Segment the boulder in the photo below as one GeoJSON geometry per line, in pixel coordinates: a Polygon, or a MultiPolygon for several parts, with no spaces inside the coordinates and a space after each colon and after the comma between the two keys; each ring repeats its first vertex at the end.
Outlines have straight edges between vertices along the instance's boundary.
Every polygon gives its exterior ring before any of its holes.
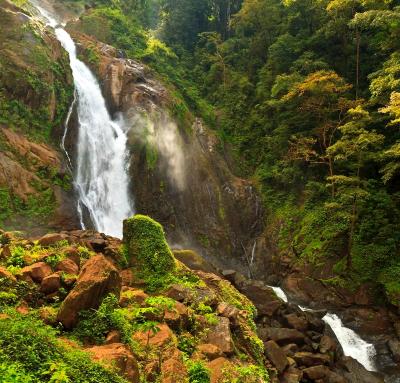
{"type": "Polygon", "coordinates": [[[234,350],[231,332],[230,329],[230,322],[228,318],[223,317],[219,317],[219,322],[215,325],[210,328],[207,337],[206,342],[214,345],[218,347],[223,353],[229,354],[233,352],[234,350]]]}
{"type": "Polygon", "coordinates": [[[137,332],[133,335],[133,339],[139,342],[144,346],[153,346],[162,348],[174,341],[174,337],[172,332],[168,325],[164,324],[157,324],[158,330],[156,333],[151,330],[147,331],[141,331],[137,332]]]}
{"type": "Polygon", "coordinates": [[[234,306],[228,304],[224,302],[221,302],[217,307],[216,312],[220,315],[227,318],[231,319],[231,321],[235,321],[235,320],[239,314],[240,310],[234,306]]]}
{"type": "Polygon", "coordinates": [[[166,296],[180,302],[190,302],[193,298],[193,294],[192,290],[182,285],[178,284],[172,284],[165,293],[166,296]]]}
{"type": "Polygon", "coordinates": [[[68,237],[67,235],[58,233],[50,233],[45,235],[38,240],[39,245],[46,247],[47,246],[51,246],[56,244],[56,243],[67,239],[68,237]]]}
{"type": "Polygon", "coordinates": [[[98,255],[89,259],[85,264],[80,274],[77,282],[75,286],[68,295],[61,306],[57,318],[63,324],[65,328],[70,329],[74,327],[78,320],[78,315],[81,310],[95,309],[98,308],[104,297],[110,294],[115,294],[119,299],[121,287],[121,279],[117,270],[103,255],[98,255]]]}
{"type": "Polygon", "coordinates": [[[120,272],[120,276],[122,281],[122,285],[125,286],[133,286],[135,283],[135,277],[133,271],[130,269],[126,269],[121,271],[120,272]]]}
{"type": "Polygon", "coordinates": [[[220,357],[208,363],[208,370],[209,368],[211,374],[210,379],[210,383],[219,383],[223,380],[224,376],[224,372],[232,366],[231,362],[227,359],[223,357],[220,357]]]}
{"type": "Polygon", "coordinates": [[[52,270],[51,268],[47,263],[43,262],[38,262],[26,267],[22,268],[20,272],[23,279],[27,278],[27,277],[38,283],[41,283],[44,278],[52,274],[52,270]]]}
{"type": "Polygon", "coordinates": [[[343,357],[338,361],[337,366],[342,370],[338,372],[345,378],[347,379],[348,383],[384,383],[384,379],[380,374],[373,372],[367,371],[359,362],[354,359],[350,357],[343,357]]]}
{"type": "Polygon", "coordinates": [[[61,285],[61,279],[59,274],[57,273],[53,273],[42,280],[40,287],[40,291],[46,295],[51,294],[56,292],[60,289],[61,285]]]}
{"type": "Polygon", "coordinates": [[[121,307],[126,307],[133,303],[137,304],[142,305],[147,298],[148,298],[148,294],[147,294],[142,290],[124,286],[122,289],[122,291],[119,303],[121,307]]]}
{"type": "Polygon", "coordinates": [[[9,282],[16,283],[17,281],[13,274],[12,274],[5,268],[0,266],[0,279],[5,279],[9,281],[9,282]]]}
{"type": "Polygon", "coordinates": [[[240,291],[253,302],[257,310],[259,316],[273,316],[279,308],[283,306],[283,302],[277,296],[273,290],[259,281],[250,280],[243,283],[240,287],[240,291]]]}
{"type": "Polygon", "coordinates": [[[287,322],[289,327],[301,331],[306,331],[308,328],[308,322],[306,319],[299,316],[293,313],[286,315],[285,318],[287,322]]]}
{"type": "Polygon", "coordinates": [[[174,256],[181,262],[192,270],[200,270],[205,272],[214,273],[216,272],[215,268],[201,256],[192,250],[173,250],[174,256]]]}
{"type": "Polygon", "coordinates": [[[197,346],[197,350],[203,354],[206,358],[210,360],[210,361],[223,356],[223,353],[220,348],[213,344],[207,343],[205,344],[201,344],[197,346]]]}
{"type": "Polygon", "coordinates": [[[79,268],[75,262],[73,260],[69,258],[65,258],[56,265],[55,269],[56,271],[60,271],[70,275],[77,275],[79,272],[79,268]]]}
{"type": "Polygon", "coordinates": [[[281,373],[286,369],[286,368],[288,364],[288,361],[286,356],[283,350],[279,347],[275,341],[272,340],[265,343],[265,353],[268,358],[276,368],[280,374],[281,373]]]}
{"type": "Polygon", "coordinates": [[[179,302],[175,302],[175,304],[172,310],[166,310],[164,314],[164,319],[167,324],[172,328],[177,330],[180,329],[187,327],[187,326],[189,322],[189,315],[188,308],[183,304],[179,302]]]}
{"type": "Polygon", "coordinates": [[[320,354],[308,352],[298,352],[293,355],[293,359],[296,361],[297,365],[308,366],[306,367],[321,365],[329,364],[331,360],[330,356],[325,354],[320,354]]]}
{"type": "Polygon", "coordinates": [[[331,351],[335,351],[337,347],[336,341],[331,337],[326,335],[323,335],[320,341],[319,347],[319,351],[322,353],[326,353],[331,351]]]}
{"type": "Polygon", "coordinates": [[[95,346],[87,349],[87,351],[91,353],[93,360],[100,361],[116,368],[122,376],[124,376],[129,382],[134,383],[139,383],[140,379],[139,368],[136,360],[129,348],[125,345],[120,343],[113,343],[100,346],[95,346]]]}
{"type": "Polygon", "coordinates": [[[297,352],[299,351],[299,347],[297,344],[291,343],[286,345],[280,348],[285,352],[286,356],[291,357],[297,352]]]}
{"type": "Polygon", "coordinates": [[[394,360],[398,363],[400,362],[400,341],[396,339],[390,339],[387,344],[392,355],[394,360]]]}
{"type": "Polygon", "coordinates": [[[271,327],[266,329],[266,336],[270,339],[276,341],[280,345],[286,345],[292,343],[299,344],[303,344],[305,341],[305,337],[302,333],[297,330],[293,329],[281,328],[275,328],[271,327]]]}
{"type": "Polygon", "coordinates": [[[285,372],[282,377],[281,382],[284,383],[298,383],[301,381],[302,375],[303,375],[301,371],[298,370],[296,371],[285,372]]]}
{"type": "Polygon", "coordinates": [[[182,353],[178,349],[174,349],[172,353],[169,352],[169,357],[162,361],[161,367],[162,375],[161,383],[185,383],[188,381],[187,370],[183,361],[182,353]]]}
{"type": "Polygon", "coordinates": [[[323,379],[327,376],[329,372],[329,368],[323,365],[317,365],[315,366],[309,367],[303,370],[303,373],[305,377],[309,379],[314,381],[319,379],[323,379]]]}

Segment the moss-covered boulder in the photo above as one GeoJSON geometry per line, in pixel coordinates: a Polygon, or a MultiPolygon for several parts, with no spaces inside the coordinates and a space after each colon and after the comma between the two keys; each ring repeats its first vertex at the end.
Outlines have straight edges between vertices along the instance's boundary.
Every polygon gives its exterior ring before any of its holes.
{"type": "Polygon", "coordinates": [[[136,215],[131,218],[125,220],[123,224],[123,241],[126,248],[128,259],[131,265],[135,264],[139,265],[142,273],[149,275],[165,275],[175,270],[175,259],[166,241],[164,231],[162,226],[151,218],[143,215],[136,215]]]}

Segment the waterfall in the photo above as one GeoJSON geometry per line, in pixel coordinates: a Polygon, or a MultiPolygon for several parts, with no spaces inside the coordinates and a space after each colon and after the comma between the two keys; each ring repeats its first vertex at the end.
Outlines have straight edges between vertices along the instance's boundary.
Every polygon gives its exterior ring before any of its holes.
{"type": "MultiPolygon", "coordinates": [[[[78,212],[81,216],[81,224],[84,229],[83,210],[88,211],[92,222],[96,230],[117,237],[122,237],[122,220],[133,214],[132,204],[129,197],[129,178],[127,170],[127,138],[125,125],[122,119],[118,121],[112,120],[108,111],[97,80],[88,67],[77,57],[76,46],[70,35],[64,30],[52,15],[33,1],[35,6],[50,26],[54,28],[56,36],[69,55],[75,88],[79,127],[77,149],[76,169],[74,177],[74,184],[79,196],[78,207],[78,212]]],[[[61,144],[64,146],[66,131],[61,144]]]]}
{"type": "Polygon", "coordinates": [[[350,356],[355,359],[369,371],[376,371],[373,359],[376,354],[375,348],[373,345],[366,342],[362,339],[352,330],[344,326],[341,320],[336,314],[328,313],[323,318],[324,322],[328,324],[332,329],[340,343],[346,356],[350,356]]]}
{"type": "MultiPolygon", "coordinates": [[[[342,348],[345,355],[351,357],[356,360],[365,367],[368,371],[376,371],[374,360],[376,353],[375,347],[365,341],[356,333],[352,330],[344,326],[340,318],[336,314],[328,313],[322,318],[324,322],[331,327],[332,330],[335,334],[342,348]]],[[[280,287],[268,286],[273,289],[277,296],[285,302],[289,302],[286,294],[280,287]]],[[[298,307],[303,311],[313,312],[314,310],[299,305],[298,307]]]]}

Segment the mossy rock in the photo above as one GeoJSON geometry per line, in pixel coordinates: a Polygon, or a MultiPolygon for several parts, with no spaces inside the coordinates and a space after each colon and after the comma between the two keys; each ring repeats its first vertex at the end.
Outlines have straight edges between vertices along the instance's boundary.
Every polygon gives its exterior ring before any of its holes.
{"type": "Polygon", "coordinates": [[[176,266],[174,257],[166,241],[163,227],[157,222],[148,216],[140,215],[136,215],[131,218],[125,220],[123,224],[123,241],[126,247],[128,260],[131,265],[138,263],[143,273],[150,275],[156,274],[162,276],[174,271],[176,266]]]}

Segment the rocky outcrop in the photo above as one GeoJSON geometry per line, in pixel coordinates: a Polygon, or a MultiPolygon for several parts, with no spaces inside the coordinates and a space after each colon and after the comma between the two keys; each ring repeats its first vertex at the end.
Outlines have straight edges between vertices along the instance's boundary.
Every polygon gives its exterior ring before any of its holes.
{"type": "Polygon", "coordinates": [[[112,293],[119,297],[121,286],[121,280],[117,270],[103,255],[96,255],[86,262],[80,274],[75,287],[73,288],[64,301],[57,315],[58,320],[63,324],[65,328],[70,329],[74,327],[78,321],[78,315],[80,311],[85,310],[98,308],[103,298],[112,293]]]}

